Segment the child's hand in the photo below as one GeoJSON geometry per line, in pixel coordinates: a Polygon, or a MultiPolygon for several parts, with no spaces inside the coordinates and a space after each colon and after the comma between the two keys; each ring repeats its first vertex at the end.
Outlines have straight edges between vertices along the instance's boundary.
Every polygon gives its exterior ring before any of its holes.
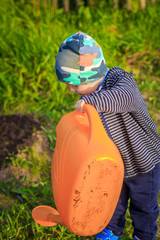
{"type": "Polygon", "coordinates": [[[75,107],[79,112],[83,112],[83,107],[85,103],[83,99],[79,99],[81,100],[77,101],[76,105],[75,103],[75,107]]]}

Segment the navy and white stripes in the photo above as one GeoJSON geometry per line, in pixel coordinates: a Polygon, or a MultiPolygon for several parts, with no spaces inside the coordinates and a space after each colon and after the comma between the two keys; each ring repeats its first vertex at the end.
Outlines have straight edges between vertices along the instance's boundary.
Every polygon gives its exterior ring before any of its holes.
{"type": "Polygon", "coordinates": [[[86,103],[91,104],[96,108],[102,121],[107,133],[112,135],[111,137],[118,148],[120,152],[124,162],[125,168],[125,177],[129,177],[137,175],[139,173],[145,173],[149,171],[154,168],[155,164],[160,163],[160,137],[157,131],[155,123],[151,119],[147,109],[147,106],[143,100],[141,95],[131,74],[126,72],[118,67],[112,67],[109,71],[103,85],[98,88],[96,92],[88,95],[85,95],[81,97],[86,103]]]}

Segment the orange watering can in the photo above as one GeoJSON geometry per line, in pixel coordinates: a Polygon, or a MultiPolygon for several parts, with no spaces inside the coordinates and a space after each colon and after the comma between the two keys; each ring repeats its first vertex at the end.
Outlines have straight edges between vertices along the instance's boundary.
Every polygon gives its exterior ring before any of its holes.
{"type": "Polygon", "coordinates": [[[58,223],[66,226],[72,232],[81,236],[87,236],[96,234],[104,229],[109,222],[114,212],[120,195],[124,174],[124,168],[121,156],[116,146],[108,136],[102,124],[99,116],[95,108],[88,104],[84,104],[84,113],[82,114],[76,110],[65,115],[59,122],[56,128],[57,138],[52,164],[51,174],[52,180],[53,194],[57,210],[47,206],[39,206],[33,209],[32,214],[33,219],[38,223],[44,226],[53,226],[58,223]]]}

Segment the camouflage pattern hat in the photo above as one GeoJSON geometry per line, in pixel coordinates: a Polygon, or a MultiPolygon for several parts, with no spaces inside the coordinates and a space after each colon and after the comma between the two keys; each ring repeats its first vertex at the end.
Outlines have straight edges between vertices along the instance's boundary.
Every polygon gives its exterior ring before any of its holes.
{"type": "Polygon", "coordinates": [[[99,45],[95,40],[88,35],[82,32],[79,32],[72,35],[63,42],[60,47],[58,54],[57,54],[55,67],[58,80],[65,83],[75,85],[82,85],[92,83],[98,80],[104,76],[107,70],[107,68],[101,47],[99,45]]]}

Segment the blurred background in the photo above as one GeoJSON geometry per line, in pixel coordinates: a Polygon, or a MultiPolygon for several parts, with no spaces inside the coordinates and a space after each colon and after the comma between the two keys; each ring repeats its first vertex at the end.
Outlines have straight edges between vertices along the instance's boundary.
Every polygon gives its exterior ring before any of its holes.
{"type": "Polygon", "coordinates": [[[31,111],[44,113],[52,117],[54,112],[71,107],[75,101],[75,96],[68,93],[65,85],[57,82],[54,67],[56,55],[62,41],[72,34],[80,30],[92,36],[102,47],[108,67],[119,66],[128,71],[133,72],[140,89],[144,92],[155,90],[156,91],[152,96],[148,93],[152,103],[156,104],[156,94],[159,89],[160,63],[159,59],[160,51],[160,0],[154,0],[85,0],[49,0],[1,0],[0,7],[0,109],[1,113],[26,112],[31,111]]]}
{"type": "MultiPolygon", "coordinates": [[[[69,36],[78,31],[84,32],[91,36],[101,45],[108,68],[119,66],[127,71],[132,72],[153,119],[156,123],[160,134],[160,16],[160,0],[155,0],[0,0],[0,7],[0,156],[1,168],[0,175],[5,172],[5,177],[0,180],[0,239],[94,239],[94,237],[77,237],[64,227],[44,228],[33,222],[30,211],[37,205],[41,204],[54,206],[50,176],[51,158],[54,149],[56,138],[55,128],[58,122],[63,115],[73,110],[76,101],[80,97],[68,91],[66,85],[57,81],[54,67],[56,55],[62,42],[69,36]],[[48,141],[49,155],[42,157],[34,154],[41,150],[31,149],[26,140],[31,143],[31,134],[39,130],[44,134],[41,142],[48,141]],[[17,173],[12,175],[5,169],[13,170],[17,173]],[[10,135],[14,128],[14,138],[10,135]],[[21,121],[16,117],[21,115],[21,121]],[[23,115],[30,118],[22,118],[23,115]]],[[[132,239],[132,232],[131,221],[127,212],[127,221],[123,239],[132,239]]],[[[160,229],[156,238],[160,240],[160,229]]],[[[158,223],[160,227],[160,219],[158,223]]]]}

